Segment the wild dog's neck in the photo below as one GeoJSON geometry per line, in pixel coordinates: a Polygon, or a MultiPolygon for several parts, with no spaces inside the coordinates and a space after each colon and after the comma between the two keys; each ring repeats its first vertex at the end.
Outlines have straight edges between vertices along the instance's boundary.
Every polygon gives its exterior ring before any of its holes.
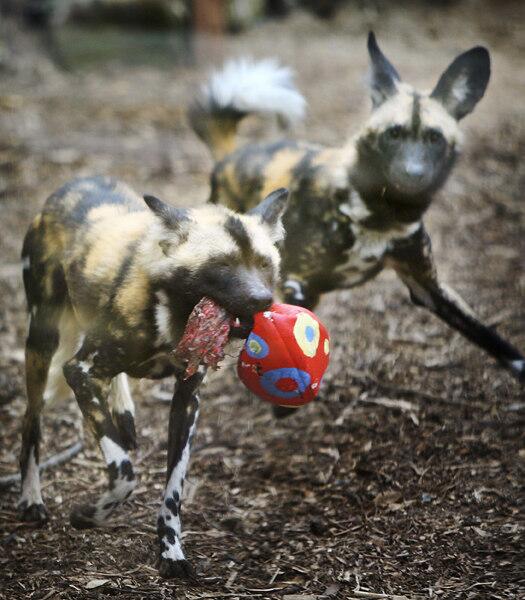
{"type": "Polygon", "coordinates": [[[165,255],[159,244],[159,231],[155,224],[145,235],[139,247],[138,257],[141,267],[148,277],[150,293],[150,304],[156,328],[163,342],[177,341],[182,333],[188,317],[199,298],[195,299],[191,293],[191,275],[188,270],[182,267],[174,269],[173,259],[165,255]]]}
{"type": "Polygon", "coordinates": [[[177,344],[183,332],[190,314],[198,300],[191,297],[185,282],[183,273],[175,273],[169,278],[163,279],[155,281],[152,286],[152,299],[153,313],[158,342],[172,346],[177,344]]]}
{"type": "Polygon", "coordinates": [[[185,320],[180,313],[180,308],[168,295],[164,289],[160,288],[153,292],[152,302],[157,341],[162,344],[166,344],[170,346],[176,345],[184,329],[185,320]]]}

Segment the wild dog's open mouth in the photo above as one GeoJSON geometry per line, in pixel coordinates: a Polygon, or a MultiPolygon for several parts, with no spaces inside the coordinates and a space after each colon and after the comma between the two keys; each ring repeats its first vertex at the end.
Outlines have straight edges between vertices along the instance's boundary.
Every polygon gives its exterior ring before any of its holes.
{"type": "Polygon", "coordinates": [[[243,338],[248,336],[254,321],[250,318],[235,318],[231,315],[221,306],[209,297],[204,297],[199,301],[190,314],[182,337],[172,355],[174,362],[184,370],[184,378],[186,379],[196,373],[200,365],[207,366],[217,369],[219,363],[224,357],[224,349],[230,337],[243,338]]]}
{"type": "Polygon", "coordinates": [[[230,337],[241,339],[245,339],[249,336],[250,332],[253,328],[254,322],[253,317],[238,317],[234,319],[234,321],[230,333],[230,337]]]}

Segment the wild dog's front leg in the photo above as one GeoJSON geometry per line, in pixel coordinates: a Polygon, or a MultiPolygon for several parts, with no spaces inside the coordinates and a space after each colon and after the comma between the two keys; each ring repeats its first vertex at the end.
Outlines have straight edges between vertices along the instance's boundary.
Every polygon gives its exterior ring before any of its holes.
{"type": "Polygon", "coordinates": [[[389,262],[409,289],[412,301],[427,308],[452,327],[496,359],[520,381],[525,383],[525,357],[508,342],[479,320],[467,304],[453,290],[438,281],[437,275],[432,256],[430,238],[422,226],[410,239],[396,244],[389,256],[389,262]]]}
{"type": "Polygon", "coordinates": [[[128,379],[126,373],[121,373],[112,379],[109,396],[109,405],[113,420],[119,432],[123,447],[127,450],[137,449],[135,425],[135,409],[134,404],[129,387],[128,379]]]}
{"type": "Polygon", "coordinates": [[[74,507],[71,514],[71,524],[77,528],[86,528],[100,525],[132,492],[136,483],[132,465],[118,431],[113,422],[108,408],[107,401],[111,379],[106,367],[97,366],[93,360],[97,353],[82,348],[76,356],[64,365],[64,375],[74,393],[87,424],[94,434],[101,449],[107,466],[108,482],[108,490],[99,498],[74,507]]]}
{"type": "Polygon", "coordinates": [[[157,525],[160,547],[160,560],[159,571],[161,576],[168,578],[182,578],[194,576],[190,563],[185,558],[182,547],[180,511],[183,486],[189,460],[191,442],[195,431],[199,408],[199,399],[196,391],[205,374],[200,372],[185,380],[179,376],[171,405],[169,421],[167,483],[161,507],[159,513],[157,525]]]}

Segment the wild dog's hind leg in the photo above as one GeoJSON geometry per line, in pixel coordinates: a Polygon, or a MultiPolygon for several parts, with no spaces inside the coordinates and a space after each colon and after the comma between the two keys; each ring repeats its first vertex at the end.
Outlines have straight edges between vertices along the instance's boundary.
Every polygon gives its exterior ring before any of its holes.
{"type": "Polygon", "coordinates": [[[64,365],[64,374],[68,383],[73,390],[87,425],[94,434],[106,461],[108,478],[108,489],[100,498],[74,507],[71,514],[71,524],[77,528],[86,528],[100,525],[123,502],[131,495],[136,483],[132,465],[119,432],[112,419],[107,402],[107,398],[113,374],[107,368],[109,356],[103,357],[86,341],[80,351],[64,365]]]}
{"type": "Polygon", "coordinates": [[[127,375],[124,373],[120,373],[112,380],[110,389],[109,400],[109,404],[114,423],[119,432],[123,447],[127,450],[131,450],[137,448],[135,425],[135,412],[134,403],[130,391],[127,375]]]}
{"type": "Polygon", "coordinates": [[[185,578],[193,576],[193,571],[190,564],[185,558],[182,547],[180,514],[182,491],[190,455],[191,442],[195,431],[199,408],[199,399],[197,393],[197,389],[204,377],[204,373],[197,373],[187,380],[178,379],[171,405],[169,423],[167,484],[158,517],[157,527],[160,546],[160,560],[159,571],[161,576],[168,578],[185,578]]]}
{"type": "Polygon", "coordinates": [[[22,446],[20,460],[22,491],[18,506],[20,517],[23,521],[44,522],[47,518],[47,511],[44,505],[41,494],[39,471],[39,446],[41,437],[40,422],[41,413],[44,403],[44,393],[51,361],[59,343],[58,323],[61,310],[59,306],[54,305],[33,306],[25,353],[27,398],[28,402],[23,422],[22,439],[22,446]]]}

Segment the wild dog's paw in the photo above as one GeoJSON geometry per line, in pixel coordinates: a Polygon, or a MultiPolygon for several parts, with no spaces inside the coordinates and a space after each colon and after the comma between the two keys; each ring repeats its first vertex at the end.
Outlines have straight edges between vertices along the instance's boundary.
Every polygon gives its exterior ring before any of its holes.
{"type": "Polygon", "coordinates": [[[126,411],[121,413],[114,412],[112,416],[115,425],[119,433],[120,439],[122,446],[125,450],[133,450],[137,448],[135,424],[134,418],[130,411],[126,411]]]}
{"type": "Polygon", "coordinates": [[[175,560],[164,558],[160,558],[159,572],[160,576],[164,578],[189,579],[195,579],[196,577],[195,572],[189,561],[185,560],[175,560]]]}
{"type": "Polygon", "coordinates": [[[75,505],[70,514],[70,522],[73,527],[77,529],[84,529],[97,527],[100,523],[95,518],[96,513],[97,511],[96,506],[89,504],[75,505]]]}
{"type": "Polygon", "coordinates": [[[18,517],[21,521],[34,523],[37,524],[43,524],[47,522],[49,517],[47,509],[43,503],[35,503],[28,505],[27,501],[22,501],[18,506],[18,517]]]}

